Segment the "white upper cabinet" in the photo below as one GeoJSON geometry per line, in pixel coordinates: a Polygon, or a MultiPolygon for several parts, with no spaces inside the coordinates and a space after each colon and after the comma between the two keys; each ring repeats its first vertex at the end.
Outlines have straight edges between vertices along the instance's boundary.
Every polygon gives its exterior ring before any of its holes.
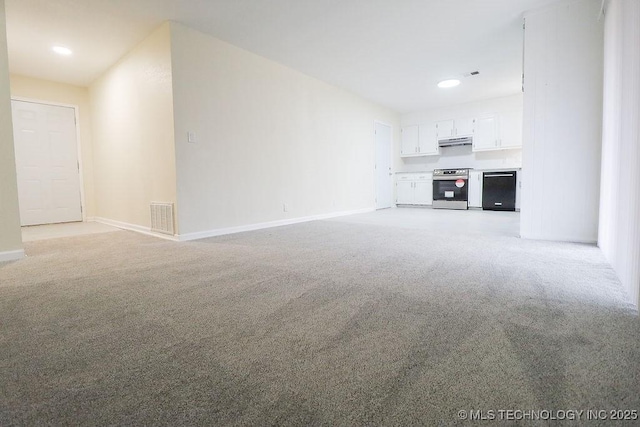
{"type": "Polygon", "coordinates": [[[419,126],[415,125],[406,126],[401,129],[401,155],[414,155],[418,154],[419,140],[419,126]]]}
{"type": "Polygon", "coordinates": [[[475,129],[473,137],[473,151],[483,151],[499,149],[498,126],[498,121],[495,115],[479,116],[475,121],[475,129]]]}
{"type": "Polygon", "coordinates": [[[504,149],[513,148],[522,148],[522,111],[511,111],[509,112],[502,112],[500,121],[501,127],[500,147],[504,149]]]}
{"type": "Polygon", "coordinates": [[[418,156],[435,155],[439,154],[438,142],[437,141],[435,127],[434,125],[411,125],[402,128],[401,152],[401,156],[405,157],[418,156]]]}
{"type": "Polygon", "coordinates": [[[423,155],[439,155],[439,147],[437,137],[437,130],[435,124],[431,123],[433,124],[427,125],[421,125],[419,129],[419,153],[423,155]]]}
{"type": "Polygon", "coordinates": [[[473,135],[474,127],[474,118],[464,118],[460,119],[455,119],[455,137],[464,137],[473,135]]]}
{"type": "Polygon", "coordinates": [[[454,136],[455,127],[454,120],[444,120],[436,122],[436,129],[437,139],[449,138],[454,136]]]}
{"type": "Polygon", "coordinates": [[[437,139],[439,140],[454,137],[465,137],[473,135],[474,123],[474,118],[461,118],[459,119],[455,119],[438,121],[436,124],[437,139]]]}
{"type": "Polygon", "coordinates": [[[401,157],[411,157],[444,155],[444,156],[461,154],[468,146],[454,150],[439,148],[439,142],[444,146],[468,143],[465,141],[454,141],[446,144],[441,141],[455,139],[465,139],[472,140],[472,152],[481,152],[498,150],[521,149],[523,137],[523,109],[521,96],[515,95],[509,97],[473,104],[458,107],[454,106],[430,110],[423,113],[413,113],[407,117],[407,123],[416,123],[412,125],[406,126],[402,129],[401,157]]]}
{"type": "Polygon", "coordinates": [[[505,112],[498,114],[490,114],[479,116],[475,122],[475,130],[473,140],[473,151],[483,151],[507,149],[518,148],[522,148],[522,111],[505,112]]]}

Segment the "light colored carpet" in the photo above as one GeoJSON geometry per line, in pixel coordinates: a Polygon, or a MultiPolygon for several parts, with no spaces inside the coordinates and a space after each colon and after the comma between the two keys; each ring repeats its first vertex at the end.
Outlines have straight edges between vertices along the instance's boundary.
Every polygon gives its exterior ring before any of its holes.
{"type": "Polygon", "coordinates": [[[595,246],[522,240],[517,237],[517,213],[435,211],[428,209],[397,209],[288,226],[185,243],[175,243],[124,231],[27,243],[28,259],[0,265],[0,425],[136,424],[141,425],[444,425],[460,423],[458,410],[543,409],[640,409],[640,322],[609,265],[595,246]]]}

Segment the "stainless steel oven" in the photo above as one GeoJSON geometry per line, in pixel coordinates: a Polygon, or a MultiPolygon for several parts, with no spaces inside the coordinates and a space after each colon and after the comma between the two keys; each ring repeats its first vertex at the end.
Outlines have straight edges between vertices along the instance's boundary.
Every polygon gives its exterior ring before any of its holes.
{"type": "Polygon", "coordinates": [[[469,169],[436,169],[433,173],[433,208],[450,209],[468,209],[468,189],[469,169]]]}

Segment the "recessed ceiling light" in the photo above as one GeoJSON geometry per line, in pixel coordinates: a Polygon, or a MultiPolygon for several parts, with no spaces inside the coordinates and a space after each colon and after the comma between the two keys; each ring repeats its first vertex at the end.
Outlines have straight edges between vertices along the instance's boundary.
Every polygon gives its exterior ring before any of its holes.
{"type": "Polygon", "coordinates": [[[51,49],[58,54],[62,55],[67,56],[71,55],[73,52],[68,48],[61,46],[55,46],[51,49]]]}
{"type": "Polygon", "coordinates": [[[459,85],[460,84],[460,80],[454,79],[447,79],[449,80],[444,80],[440,82],[439,82],[437,86],[440,88],[451,88],[459,85]]]}

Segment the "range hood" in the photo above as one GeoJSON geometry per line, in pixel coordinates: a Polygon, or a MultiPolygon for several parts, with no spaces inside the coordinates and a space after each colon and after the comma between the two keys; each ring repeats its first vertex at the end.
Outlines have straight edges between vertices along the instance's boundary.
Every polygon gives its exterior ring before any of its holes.
{"type": "Polygon", "coordinates": [[[440,139],[438,142],[439,147],[449,147],[453,146],[472,145],[472,137],[468,136],[470,137],[449,138],[445,139],[440,139]]]}

